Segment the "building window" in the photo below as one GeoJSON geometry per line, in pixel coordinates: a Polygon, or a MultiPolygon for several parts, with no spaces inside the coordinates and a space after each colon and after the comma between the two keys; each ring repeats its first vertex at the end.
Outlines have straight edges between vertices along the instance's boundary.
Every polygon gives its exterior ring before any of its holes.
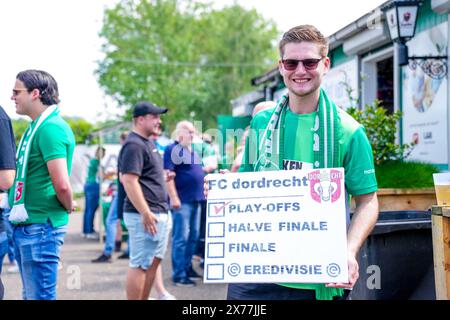
{"type": "Polygon", "coordinates": [[[373,103],[375,99],[382,100],[382,106],[387,109],[389,113],[393,112],[396,107],[394,104],[394,67],[393,58],[394,54],[393,47],[389,47],[373,53],[370,53],[361,59],[361,86],[362,106],[373,103]]]}

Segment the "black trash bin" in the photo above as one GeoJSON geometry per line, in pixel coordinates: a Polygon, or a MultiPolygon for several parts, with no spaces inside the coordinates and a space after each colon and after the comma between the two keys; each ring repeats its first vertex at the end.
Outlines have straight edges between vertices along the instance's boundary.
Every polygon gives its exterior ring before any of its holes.
{"type": "Polygon", "coordinates": [[[389,300],[396,299],[407,300],[424,299],[435,300],[433,253],[431,222],[431,213],[427,211],[394,211],[392,212],[381,212],[375,227],[361,249],[358,258],[360,276],[350,295],[352,300],[389,300]]]}

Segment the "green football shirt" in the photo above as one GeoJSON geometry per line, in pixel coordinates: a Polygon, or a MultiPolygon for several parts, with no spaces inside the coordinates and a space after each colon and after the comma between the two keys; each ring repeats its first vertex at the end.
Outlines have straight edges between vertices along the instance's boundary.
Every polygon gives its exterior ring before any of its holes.
{"type": "Polygon", "coordinates": [[[98,183],[98,179],[97,176],[100,163],[100,161],[96,158],[92,158],[89,162],[88,172],[87,174],[86,183],[98,183]]]}
{"type": "MultiPolygon", "coordinates": [[[[340,155],[339,153],[340,166],[345,169],[345,184],[347,192],[352,195],[360,195],[373,192],[378,189],[375,174],[372,149],[367,137],[363,126],[361,125],[343,110],[338,108],[339,137],[338,138],[340,155]]],[[[314,160],[313,149],[313,130],[317,113],[305,114],[295,114],[288,109],[286,115],[284,127],[285,128],[283,170],[302,169],[313,169],[312,164],[314,160]]],[[[246,143],[243,162],[239,170],[241,172],[249,172],[254,171],[254,165],[264,151],[261,145],[261,139],[264,133],[273,110],[271,109],[258,113],[252,121],[248,139],[246,143]]]]}
{"type": "MultiPolygon", "coordinates": [[[[29,218],[24,223],[28,224],[35,223],[46,223],[49,218],[54,227],[58,227],[68,223],[68,214],[66,210],[58,200],[51,180],[47,166],[47,162],[51,160],[62,158],[66,159],[69,175],[72,167],[72,159],[75,146],[75,139],[72,131],[69,125],[60,116],[56,116],[49,119],[40,127],[33,140],[30,151],[27,172],[25,198],[25,207],[28,213],[29,218]]],[[[10,197],[10,204],[12,199],[10,197]]]]}

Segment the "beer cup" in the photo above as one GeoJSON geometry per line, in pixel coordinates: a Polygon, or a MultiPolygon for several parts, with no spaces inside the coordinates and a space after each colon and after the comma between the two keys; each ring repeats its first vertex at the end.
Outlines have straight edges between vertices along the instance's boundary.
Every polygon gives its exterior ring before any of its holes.
{"type": "Polygon", "coordinates": [[[450,172],[445,172],[447,173],[439,173],[433,174],[434,183],[435,187],[437,201],[438,205],[443,206],[450,206],[450,172]]]}

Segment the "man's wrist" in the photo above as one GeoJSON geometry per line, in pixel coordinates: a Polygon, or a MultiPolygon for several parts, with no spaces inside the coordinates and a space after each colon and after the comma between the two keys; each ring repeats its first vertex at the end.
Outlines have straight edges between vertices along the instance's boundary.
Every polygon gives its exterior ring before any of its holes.
{"type": "Polygon", "coordinates": [[[151,210],[149,209],[146,210],[142,212],[139,212],[141,215],[150,216],[153,214],[151,210]]]}

